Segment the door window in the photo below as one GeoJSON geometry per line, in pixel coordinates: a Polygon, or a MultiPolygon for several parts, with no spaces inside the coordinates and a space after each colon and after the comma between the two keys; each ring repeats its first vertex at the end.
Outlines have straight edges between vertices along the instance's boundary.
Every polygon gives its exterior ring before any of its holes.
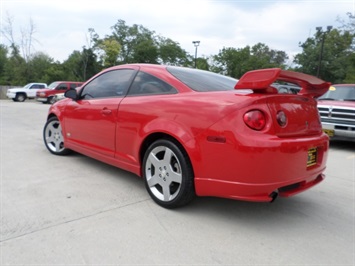
{"type": "Polygon", "coordinates": [[[106,72],[99,76],[94,79],[84,87],[81,93],[81,97],[84,99],[116,97],[123,97],[126,93],[131,80],[131,78],[135,70],[131,69],[122,69],[116,70],[106,72]]]}
{"type": "Polygon", "coordinates": [[[67,90],[67,84],[66,83],[63,83],[59,84],[56,88],[56,90],[67,90]]]}
{"type": "Polygon", "coordinates": [[[79,83],[70,83],[70,89],[74,89],[79,86],[81,86],[81,84],[79,83]]]}

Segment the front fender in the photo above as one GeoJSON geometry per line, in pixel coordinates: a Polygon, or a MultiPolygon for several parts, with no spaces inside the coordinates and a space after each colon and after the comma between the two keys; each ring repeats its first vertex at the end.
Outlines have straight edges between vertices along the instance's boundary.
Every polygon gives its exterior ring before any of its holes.
{"type": "Polygon", "coordinates": [[[47,117],[47,120],[52,117],[57,117],[60,122],[62,129],[64,139],[66,138],[66,134],[63,133],[66,132],[65,126],[64,115],[66,103],[70,99],[65,99],[61,101],[53,104],[53,105],[50,106],[47,117]]]}

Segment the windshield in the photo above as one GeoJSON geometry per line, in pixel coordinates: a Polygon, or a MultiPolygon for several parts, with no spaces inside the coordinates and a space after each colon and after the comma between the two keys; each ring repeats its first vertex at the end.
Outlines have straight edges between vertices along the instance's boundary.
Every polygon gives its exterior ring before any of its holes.
{"type": "Polygon", "coordinates": [[[50,89],[54,89],[59,83],[60,82],[55,82],[51,83],[48,87],[50,89]]]}
{"type": "Polygon", "coordinates": [[[26,87],[26,89],[31,87],[32,83],[30,83],[24,86],[25,89],[26,87]]]}
{"type": "Polygon", "coordinates": [[[355,102],[355,85],[350,85],[342,86],[332,85],[327,92],[319,98],[317,99],[320,100],[326,100],[349,101],[354,100],[355,102]]]}

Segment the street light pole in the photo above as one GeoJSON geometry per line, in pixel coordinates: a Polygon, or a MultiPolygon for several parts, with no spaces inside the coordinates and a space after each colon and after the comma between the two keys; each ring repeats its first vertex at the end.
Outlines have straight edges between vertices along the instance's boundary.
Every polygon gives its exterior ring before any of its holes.
{"type": "Polygon", "coordinates": [[[322,31],[322,27],[316,27],[316,29],[321,35],[322,33],[321,40],[321,47],[319,59],[317,72],[317,76],[318,78],[320,77],[321,65],[323,54],[324,45],[325,37],[326,33],[329,33],[332,28],[332,26],[327,26],[327,31],[322,31]]]}
{"type": "Polygon", "coordinates": [[[200,42],[201,41],[193,41],[192,43],[194,44],[195,48],[195,61],[194,59],[195,63],[194,61],[194,66],[196,69],[197,63],[196,65],[197,61],[197,47],[199,46],[200,42]]]}

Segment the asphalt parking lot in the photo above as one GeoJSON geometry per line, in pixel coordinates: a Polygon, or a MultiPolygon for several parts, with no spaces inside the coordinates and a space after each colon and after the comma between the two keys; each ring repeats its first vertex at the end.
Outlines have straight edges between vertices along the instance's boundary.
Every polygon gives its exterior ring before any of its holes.
{"type": "Polygon", "coordinates": [[[50,154],[42,142],[42,130],[49,106],[33,101],[18,103],[7,100],[0,100],[0,152],[1,218],[0,251],[1,265],[355,265],[355,144],[347,142],[332,142],[325,181],[312,189],[289,199],[278,198],[274,203],[255,203],[212,198],[198,198],[186,207],[175,210],[167,210],[156,205],[150,198],[141,179],[129,173],[78,154],[63,157],[50,154]]]}

